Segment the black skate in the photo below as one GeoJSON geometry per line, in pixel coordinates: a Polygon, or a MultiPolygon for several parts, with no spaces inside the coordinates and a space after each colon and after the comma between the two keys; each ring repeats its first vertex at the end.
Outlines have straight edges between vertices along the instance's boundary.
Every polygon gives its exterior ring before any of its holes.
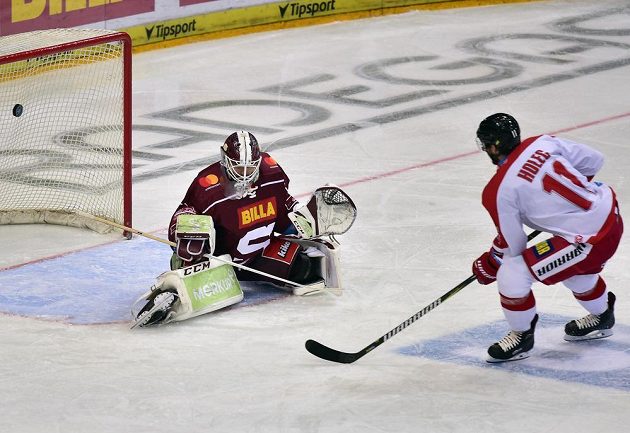
{"type": "Polygon", "coordinates": [[[613,334],[612,328],[615,324],[614,307],[616,297],[612,292],[608,292],[608,309],[599,315],[590,314],[582,318],[570,321],[565,326],[565,334],[564,339],[567,341],[578,341],[605,338],[613,334]]]}
{"type": "Polygon", "coordinates": [[[139,311],[131,328],[151,326],[163,323],[168,319],[173,306],[178,298],[178,294],[173,291],[158,291],[151,293],[145,306],[139,311]]]}
{"type": "Polygon", "coordinates": [[[534,345],[534,333],[536,324],[538,320],[538,315],[536,314],[533,319],[529,330],[525,331],[510,331],[504,338],[490,346],[488,350],[488,355],[487,362],[494,363],[519,360],[527,358],[534,345]]]}

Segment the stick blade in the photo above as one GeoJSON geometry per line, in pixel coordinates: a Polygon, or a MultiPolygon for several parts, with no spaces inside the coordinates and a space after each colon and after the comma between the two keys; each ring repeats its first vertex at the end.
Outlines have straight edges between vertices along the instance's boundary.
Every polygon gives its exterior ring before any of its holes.
{"type": "Polygon", "coordinates": [[[306,350],[312,354],[322,359],[334,362],[347,364],[352,363],[357,360],[360,356],[359,354],[342,352],[336,350],[328,347],[314,340],[310,339],[306,341],[305,346],[306,350]]]}

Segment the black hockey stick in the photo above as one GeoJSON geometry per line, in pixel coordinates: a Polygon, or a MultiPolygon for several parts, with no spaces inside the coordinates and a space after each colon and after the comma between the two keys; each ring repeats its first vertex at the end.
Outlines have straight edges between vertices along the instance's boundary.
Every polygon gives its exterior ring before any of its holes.
{"type": "MultiPolygon", "coordinates": [[[[314,340],[310,339],[306,341],[305,346],[306,350],[318,357],[330,361],[340,363],[352,363],[359,359],[413,323],[421,317],[460,291],[476,279],[475,274],[471,276],[430,304],[425,307],[378,339],[359,351],[354,353],[343,352],[328,347],[314,340]]],[[[532,239],[542,232],[535,230],[528,237],[528,241],[532,239]]]]}

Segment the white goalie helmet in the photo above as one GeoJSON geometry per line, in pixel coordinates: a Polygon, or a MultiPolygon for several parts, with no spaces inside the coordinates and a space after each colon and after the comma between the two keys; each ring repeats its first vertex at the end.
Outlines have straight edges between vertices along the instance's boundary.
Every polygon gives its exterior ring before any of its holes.
{"type": "Polygon", "coordinates": [[[256,138],[252,133],[245,131],[237,131],[228,136],[221,148],[221,163],[225,169],[229,178],[233,183],[238,194],[242,196],[247,192],[252,184],[258,179],[261,160],[261,152],[256,138]]]}

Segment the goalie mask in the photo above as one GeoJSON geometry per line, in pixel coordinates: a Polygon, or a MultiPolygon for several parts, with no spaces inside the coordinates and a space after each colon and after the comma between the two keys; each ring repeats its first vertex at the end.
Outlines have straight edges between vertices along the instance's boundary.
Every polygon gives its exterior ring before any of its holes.
{"type": "Polygon", "coordinates": [[[245,131],[239,131],[228,136],[223,145],[221,151],[221,163],[225,170],[229,179],[233,182],[238,198],[243,197],[249,190],[252,184],[258,179],[261,160],[261,152],[257,141],[252,133],[245,131]]]}

